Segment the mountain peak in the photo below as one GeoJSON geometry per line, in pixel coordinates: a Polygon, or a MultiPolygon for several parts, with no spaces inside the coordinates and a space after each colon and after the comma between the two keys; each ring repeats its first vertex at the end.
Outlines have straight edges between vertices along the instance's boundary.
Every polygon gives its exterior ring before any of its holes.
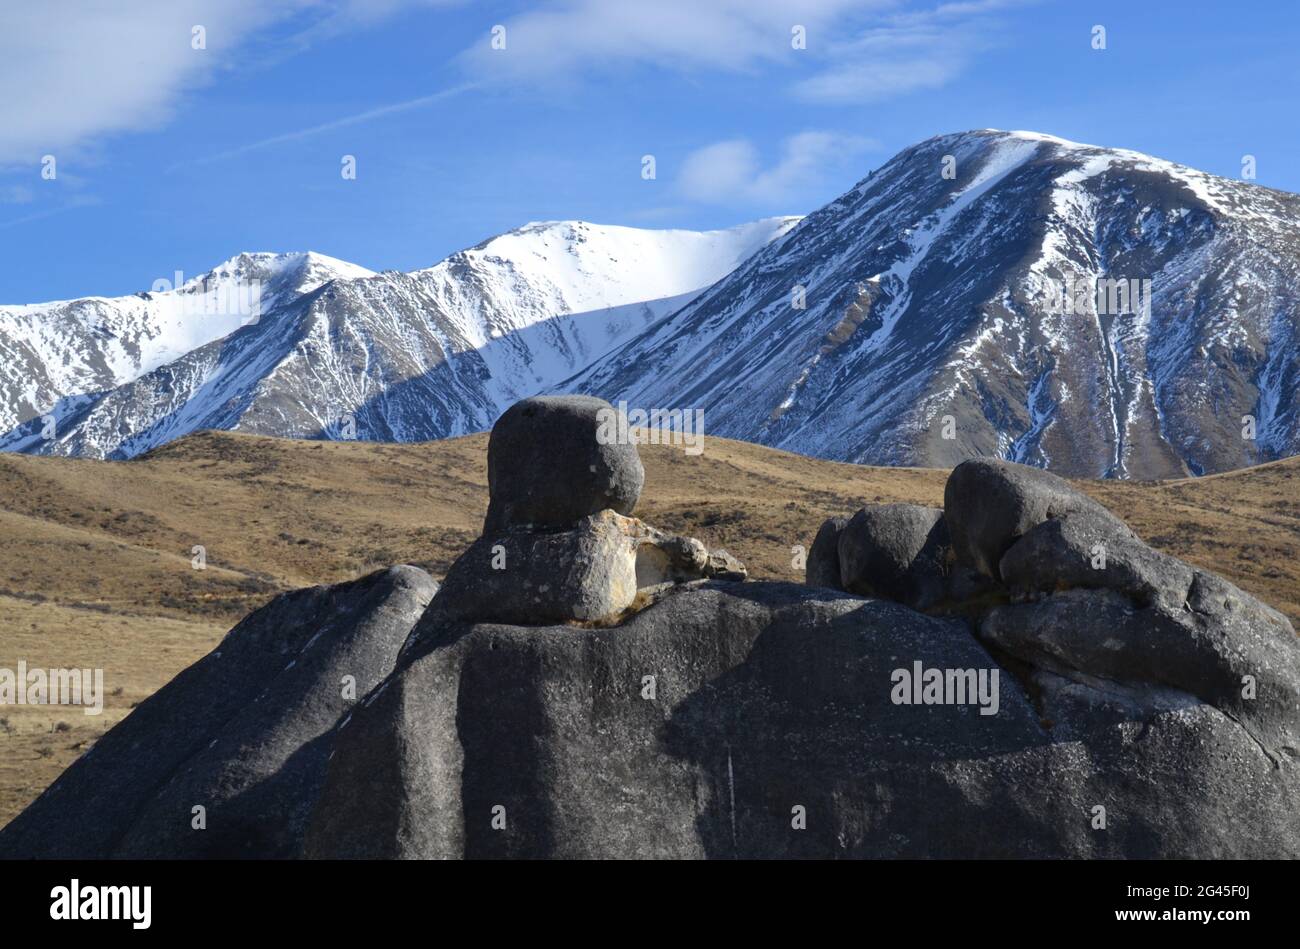
{"type": "Polygon", "coordinates": [[[996,456],[1083,477],[1165,478],[1227,470],[1291,454],[1300,448],[1300,330],[1294,305],[1300,230],[1300,198],[1127,150],[1086,145],[1038,132],[980,129],[934,137],[901,151],[851,190],[808,216],[790,238],[769,245],[740,270],[567,384],[568,388],[640,405],[689,405],[706,411],[712,433],[806,454],[859,463],[949,466],[971,456],[996,456]],[[1245,416],[1255,428],[1254,438],[1240,435],[1245,416]],[[1064,311],[1066,293],[1083,311],[1064,311]]]}
{"type": "MultiPolygon", "coordinates": [[[[770,241],[788,232],[800,218],[769,218],[719,230],[647,229],[574,220],[533,222],[488,239],[416,274],[431,280],[459,280],[466,268],[477,273],[487,293],[500,301],[505,300],[519,282],[547,290],[551,314],[597,311],[641,301],[666,300],[697,292],[727,274],[770,241]]],[[[547,314],[538,312],[527,319],[528,324],[547,314]]]]}
{"type": "Polygon", "coordinates": [[[369,272],[319,254],[241,254],[212,271],[210,280],[265,279],[260,323],[193,318],[193,304],[208,302],[177,293],[75,303],[52,315],[0,310],[0,339],[19,355],[0,364],[0,387],[12,420],[32,417],[62,398],[58,442],[26,434],[0,444],[33,451],[129,457],[197,428],[230,428],[276,435],[416,440],[480,431],[516,399],[545,391],[581,391],[635,404],[706,410],[711,433],[848,462],[949,466],[971,455],[1000,457],[1080,476],[1161,478],[1220,471],[1291,454],[1300,448],[1300,330],[1295,315],[1300,197],[1197,171],[1134,151],[1086,145],[1039,132],[978,129],[931,138],[899,153],[857,186],[805,218],[774,218],[714,231],[640,229],[575,220],[535,221],[468,248],[425,270],[368,280],[369,272]],[[1112,305],[1070,291],[1084,312],[1062,312],[1062,287],[1100,287],[1103,279],[1141,296],[1112,305]],[[329,280],[334,292],[303,294],[329,280]],[[1240,435],[1248,415],[1256,436],[1240,435]]]}
{"type": "Polygon", "coordinates": [[[332,279],[355,279],[375,276],[374,272],[349,262],[312,251],[300,252],[242,252],[185,283],[184,287],[210,286],[212,282],[234,279],[245,281],[257,280],[267,284],[290,284],[297,292],[307,292],[332,279]]]}

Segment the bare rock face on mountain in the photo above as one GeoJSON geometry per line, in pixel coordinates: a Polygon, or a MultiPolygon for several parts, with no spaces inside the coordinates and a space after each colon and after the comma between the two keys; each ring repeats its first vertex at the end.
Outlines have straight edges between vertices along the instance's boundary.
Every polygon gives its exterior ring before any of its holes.
{"type": "Polygon", "coordinates": [[[300,855],[303,828],[322,781],[335,725],[358,707],[359,700],[391,671],[397,652],[438,587],[429,576],[416,567],[395,566],[351,582],[283,594],[233,628],[219,646],[138,706],[0,833],[0,856],[7,858],[286,858],[300,855]]]}
{"type": "Polygon", "coordinates": [[[1300,312],[1295,299],[1300,280],[1300,195],[1215,176],[1136,152],[1080,144],[1037,133],[983,129],[932,138],[905,149],[692,301],[596,361],[561,387],[652,406],[690,405],[706,411],[711,434],[840,461],[951,468],[969,456],[1004,457],[1075,477],[1168,478],[1219,472],[1300,452],[1300,312]],[[954,177],[934,171],[950,161],[954,177]],[[1254,437],[1242,436],[1249,415],[1254,437]]]}
{"type": "Polygon", "coordinates": [[[433,266],[408,273],[378,273],[315,254],[243,255],[173,292],[0,308],[0,450],[122,459],[135,457],[188,433],[210,428],[287,437],[411,442],[485,431],[513,401],[553,386],[684,304],[797,223],[797,218],[774,218],[720,231],[649,230],[566,221],[532,223],[456,253],[433,266]],[[256,313],[241,305],[255,288],[261,291],[256,313]]]}

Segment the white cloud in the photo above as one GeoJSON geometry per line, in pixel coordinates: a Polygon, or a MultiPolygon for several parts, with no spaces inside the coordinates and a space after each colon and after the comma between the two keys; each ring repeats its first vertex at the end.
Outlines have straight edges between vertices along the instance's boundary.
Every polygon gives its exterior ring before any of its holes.
{"type": "Polygon", "coordinates": [[[45,3],[4,3],[0,11],[0,161],[38,162],[41,155],[77,145],[90,137],[123,129],[156,127],[168,118],[180,92],[205,78],[221,56],[267,18],[284,12],[286,4],[253,0],[141,0],[125,4],[100,0],[76,5],[45,3]],[[191,30],[196,24],[206,27],[208,50],[191,49],[191,30]]]}
{"type": "Polygon", "coordinates": [[[450,0],[128,0],[82,0],[76,3],[6,1],[0,4],[0,163],[36,163],[42,155],[77,148],[108,133],[161,127],[173,115],[186,91],[212,79],[217,70],[229,67],[236,51],[273,24],[286,24],[290,33],[282,44],[297,49],[345,30],[369,26],[409,6],[438,4],[450,0]],[[192,30],[196,25],[205,28],[206,49],[192,49],[192,30]]]}
{"type": "Polygon", "coordinates": [[[696,201],[719,204],[750,203],[772,205],[793,199],[877,143],[860,136],[821,131],[805,131],[785,140],[778,161],[764,168],[757,148],[746,138],[722,141],[693,151],[684,160],[675,184],[684,197],[696,201]]]}
{"type": "Polygon", "coordinates": [[[623,0],[554,0],[544,7],[506,20],[506,49],[492,50],[486,28],[481,41],[462,55],[466,66],[480,76],[519,80],[560,79],[613,66],[648,64],[673,68],[741,70],[765,63],[791,60],[791,28],[801,24],[814,39],[834,21],[849,13],[895,8],[897,0],[623,0]]]}
{"type": "Polygon", "coordinates": [[[869,103],[921,89],[940,88],[963,72],[977,48],[975,38],[932,28],[887,27],[869,31],[837,50],[836,63],[816,75],[797,82],[793,88],[795,95],[806,100],[869,103]]]}
{"type": "Polygon", "coordinates": [[[981,22],[991,13],[1037,0],[966,0],[908,5],[901,0],[657,0],[653,4],[632,0],[550,0],[537,9],[505,21],[506,49],[492,49],[486,27],[481,41],[461,54],[461,63],[478,79],[509,82],[525,88],[570,80],[628,66],[648,66],[685,71],[750,71],[760,68],[789,70],[792,93],[805,100],[870,102],[920,89],[938,88],[957,77],[986,45],[981,22]],[[796,51],[791,49],[791,29],[795,24],[806,28],[807,48],[796,51]]]}
{"type": "Polygon", "coordinates": [[[850,38],[833,42],[828,52],[828,65],[815,75],[796,82],[792,90],[797,97],[810,101],[849,103],[871,103],[917,90],[941,88],[962,74],[976,56],[992,46],[986,15],[1037,0],[967,0],[894,14],[850,38]]]}
{"type": "Polygon", "coordinates": [[[475,88],[475,84],[465,83],[423,96],[377,107],[307,127],[293,130],[220,152],[206,155],[201,158],[175,165],[169,170],[186,165],[201,165],[220,161],[288,142],[301,140],[315,135],[366,122],[389,115],[417,109],[461,94],[475,88]]]}

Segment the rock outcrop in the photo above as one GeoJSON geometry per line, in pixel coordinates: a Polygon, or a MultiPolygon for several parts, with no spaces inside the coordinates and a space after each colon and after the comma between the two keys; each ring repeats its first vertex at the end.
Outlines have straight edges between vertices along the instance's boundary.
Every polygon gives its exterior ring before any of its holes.
{"type": "Polygon", "coordinates": [[[810,586],[842,590],[839,554],[838,549],[840,537],[849,520],[847,517],[833,517],[825,521],[819,529],[807,554],[805,566],[805,583],[810,586]]]}
{"type": "Polygon", "coordinates": [[[491,610],[427,611],[389,679],[339,734],[330,773],[307,834],[306,852],[313,857],[1219,857],[1300,855],[1300,791],[1296,771],[1300,649],[1288,621],[1225,581],[1148,548],[1117,518],[1058,478],[1004,463],[974,463],[955,470],[943,511],[902,504],[871,507],[823,525],[807,558],[808,584],[682,582],[602,628],[490,622],[491,610]]]}
{"type": "Polygon", "coordinates": [[[955,555],[958,561],[996,579],[1001,558],[1018,538],[1040,522],[1072,512],[1086,513],[1108,524],[1114,535],[1132,535],[1127,526],[1101,505],[1074,489],[1063,479],[1044,470],[990,458],[978,458],[962,462],[954,468],[945,486],[944,509],[955,555]]]}
{"type": "MultiPolygon", "coordinates": [[[[1048,857],[1296,856],[1300,852],[1294,763],[1275,760],[1229,717],[1174,690],[1163,704],[1079,705],[1067,737],[1045,721],[1033,695],[960,620],[930,617],[894,603],[779,583],[696,583],[683,586],[613,629],[462,624],[437,630],[340,732],[329,776],[307,835],[308,856],[337,858],[1048,857]],[[898,671],[969,670],[969,702],[925,704],[921,681],[899,703],[898,671]]],[[[1051,711],[1059,715],[1073,695],[1061,690],[1051,711]]]]}
{"type": "Polygon", "coordinates": [[[219,646],[136,707],[0,833],[0,856],[11,858],[209,857],[220,858],[283,858],[300,856],[303,830],[323,780],[334,729],[391,670],[399,649],[438,587],[422,569],[398,565],[351,582],[283,594],[233,627],[219,646]]]}
{"type": "Polygon", "coordinates": [[[489,507],[482,536],[450,567],[433,609],[443,623],[465,620],[536,625],[567,622],[610,623],[631,607],[641,591],[651,594],[665,585],[703,578],[742,580],[746,575],[745,566],[724,550],[710,551],[697,539],[668,534],[629,516],[638,501],[644,476],[635,442],[627,437],[627,419],[603,400],[582,396],[528,398],[509,409],[493,428],[489,443],[489,507]]]}
{"type": "Polygon", "coordinates": [[[641,470],[626,455],[592,472],[593,406],[504,416],[489,453],[499,467],[484,533],[455,564],[416,622],[430,582],[405,571],[282,598],[235,629],[223,646],[140,707],[0,836],[0,855],[303,856],[311,858],[989,857],[1300,857],[1300,643],[1286,618],[1219,577],[1148,548],[1115,516],[1059,479],[1005,463],[965,463],[952,473],[943,509],[879,505],[824,524],[807,558],[807,585],[744,581],[744,566],[697,540],[663,533],[632,516],[640,485],[611,472],[641,470]],[[346,707],[335,701],[338,674],[357,659],[304,662],[315,654],[332,656],[343,647],[374,659],[357,681],[375,686],[346,707]],[[560,501],[520,482],[526,470],[538,481],[563,471],[572,495],[560,501]],[[208,802],[207,836],[189,830],[189,806],[208,802]],[[524,445],[530,467],[507,465],[506,445],[524,445]],[[569,464],[587,458],[586,481],[569,464]]]}
{"type": "MultiPolygon", "coordinates": [[[[1216,575],[1148,547],[1118,518],[1056,476],[1010,463],[982,459],[957,466],[946,485],[944,511],[902,513],[900,505],[866,507],[841,529],[842,519],[828,520],[822,531],[839,530],[840,586],[944,614],[960,615],[1036,711],[1045,743],[1080,755],[1089,776],[1113,803],[1126,802],[1124,856],[1288,856],[1300,853],[1300,817],[1286,812],[1281,802],[1295,799],[1300,738],[1300,645],[1286,617],[1216,575]],[[944,596],[919,603],[912,586],[896,582],[910,572],[931,576],[934,562],[944,564],[944,596]],[[861,567],[845,550],[870,552],[871,569],[861,567]],[[1131,811],[1135,799],[1152,794],[1149,812],[1131,811]],[[920,540],[925,524],[934,543],[922,557],[920,540]],[[1161,817],[1155,804],[1158,788],[1169,810],[1161,817]]],[[[1075,776],[1064,770],[1052,794],[1066,794],[1075,776]]],[[[1088,855],[1089,847],[1064,847],[1057,855],[1088,855]]]]}

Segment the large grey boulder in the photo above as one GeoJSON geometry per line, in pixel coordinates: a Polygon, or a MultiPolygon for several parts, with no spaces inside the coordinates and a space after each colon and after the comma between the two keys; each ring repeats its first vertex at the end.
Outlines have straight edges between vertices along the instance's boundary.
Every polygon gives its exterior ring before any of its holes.
{"type": "Polygon", "coordinates": [[[1101,518],[1093,512],[1071,512],[1034,526],[1012,545],[999,562],[999,575],[1013,595],[1046,594],[1065,588],[1108,589],[1118,592],[1143,605],[1155,603],[1181,610],[1197,570],[1173,557],[1154,550],[1130,533],[1115,531],[1113,517],[1101,518]]]}
{"type": "Polygon", "coordinates": [[[952,471],[945,486],[944,503],[945,517],[957,563],[975,568],[988,577],[999,579],[998,567],[1003,556],[1016,540],[1044,521],[1074,512],[1090,513],[1099,522],[1109,523],[1115,537],[1133,537],[1127,526],[1104,507],[1072,487],[1063,479],[1044,470],[995,459],[979,458],[963,462],[952,471]]]}
{"type": "Polygon", "coordinates": [[[881,596],[923,610],[944,599],[950,543],[942,509],[910,504],[869,505],[856,513],[842,530],[838,543],[840,586],[845,591],[865,596],[881,596]]]}
{"type": "Polygon", "coordinates": [[[1192,585],[1210,584],[1231,606],[1219,603],[1215,612],[1138,605],[1114,591],[1067,590],[1034,602],[1003,605],[990,610],[978,625],[981,639],[1008,655],[1057,676],[1054,687],[1069,687],[1078,695],[1114,690],[1152,697],[1177,693],[1187,705],[1210,705],[1229,718],[1257,743],[1259,751],[1275,764],[1300,757],[1300,645],[1289,623],[1282,616],[1268,617],[1249,598],[1217,577],[1199,572],[1192,585]]]}
{"type": "Polygon", "coordinates": [[[1109,522],[1086,513],[1068,513],[1031,529],[1005,553],[999,569],[1015,602],[992,609],[980,620],[979,635],[1006,653],[1055,672],[1071,682],[1103,682],[1145,692],[1173,689],[1196,701],[1212,703],[1258,738],[1270,755],[1295,755],[1300,748],[1295,722],[1300,708],[1300,646],[1288,618],[1216,575],[1149,548],[1135,537],[1117,534],[1109,522]]]}
{"type": "MultiPolygon", "coordinates": [[[[929,617],[896,604],[784,583],[682,584],[614,628],[585,628],[456,623],[415,631],[420,643],[336,735],[334,757],[307,833],[307,856],[358,858],[501,857],[623,858],[628,857],[1300,857],[1300,784],[1293,756],[1264,741],[1223,696],[1113,686],[1103,710],[1086,680],[1069,680],[1052,694],[1052,722],[1037,705],[1040,680],[1070,672],[1028,651],[1013,667],[1000,664],[963,622],[929,617]],[[940,670],[936,704],[898,677],[919,670],[940,670]]],[[[1287,642],[1276,658],[1295,666],[1294,642],[1287,642]]],[[[420,627],[440,623],[429,613],[420,627]]]]}
{"type": "Polygon", "coordinates": [[[106,734],[0,834],[0,856],[8,858],[209,857],[281,858],[299,856],[304,825],[323,780],[334,727],[357,707],[359,700],[391,671],[398,651],[436,590],[436,583],[417,567],[396,566],[347,583],[284,594],[242,620],[216,648],[146,700],[106,734]],[[207,829],[194,829],[199,806],[207,829]]]}
{"type": "Polygon", "coordinates": [[[832,517],[823,522],[814,539],[805,561],[805,582],[807,586],[841,590],[841,574],[838,547],[841,534],[850,519],[846,517],[832,517]]]}
{"type": "Polygon", "coordinates": [[[568,527],[587,516],[608,508],[620,514],[632,514],[644,483],[644,471],[634,440],[626,437],[626,419],[619,429],[619,411],[603,400],[588,396],[567,395],[530,397],[512,405],[493,426],[488,453],[489,506],[484,529],[485,534],[515,526],[568,527]]]}

